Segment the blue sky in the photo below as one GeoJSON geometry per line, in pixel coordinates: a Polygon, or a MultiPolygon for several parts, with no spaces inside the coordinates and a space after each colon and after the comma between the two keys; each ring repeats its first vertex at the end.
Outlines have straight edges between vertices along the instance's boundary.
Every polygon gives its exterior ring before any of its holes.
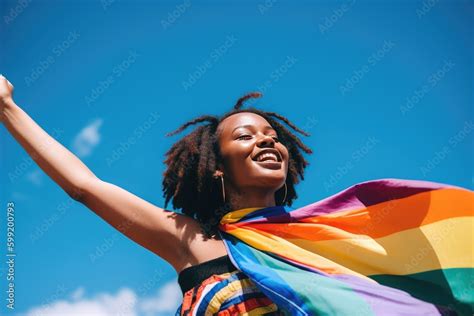
{"type": "MultiPolygon", "coordinates": [[[[1,28],[0,71],[15,85],[15,100],[40,126],[78,156],[99,178],[117,185],[159,206],[164,206],[161,189],[164,153],[182,135],[171,137],[163,136],[185,121],[206,113],[221,114],[229,110],[238,98],[249,91],[261,91],[264,95],[254,106],[281,113],[312,134],[303,141],[313,149],[305,181],[297,186],[299,197],[293,207],[305,206],[359,182],[382,178],[420,179],[452,184],[473,189],[473,55],[473,3],[468,1],[306,2],[272,0],[231,2],[165,1],[159,3],[117,0],[89,1],[25,1],[1,1],[1,28]]],[[[0,128],[1,200],[5,210],[7,202],[15,203],[15,311],[1,305],[1,315],[49,315],[55,312],[94,312],[98,315],[113,315],[119,311],[126,315],[169,315],[176,309],[181,298],[174,270],[164,261],[120,234],[84,206],[71,200],[31,159],[5,128],[0,128]]],[[[3,264],[1,288],[5,294],[7,267],[3,264]]],[[[0,230],[5,237],[6,216],[1,216],[0,230]]]]}

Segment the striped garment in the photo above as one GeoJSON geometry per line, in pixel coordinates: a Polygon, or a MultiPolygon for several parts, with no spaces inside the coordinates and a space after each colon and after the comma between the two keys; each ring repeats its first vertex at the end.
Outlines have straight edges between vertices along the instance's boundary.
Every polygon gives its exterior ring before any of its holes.
{"type": "Polygon", "coordinates": [[[474,192],[463,188],[425,181],[394,179],[381,179],[357,184],[328,198],[294,210],[282,206],[243,209],[228,213],[221,220],[219,229],[232,263],[251,280],[285,314],[298,315],[473,315],[474,300],[473,245],[473,234],[474,192]]]}
{"type": "Polygon", "coordinates": [[[246,275],[236,269],[235,271],[221,274],[214,274],[205,280],[199,285],[184,293],[183,302],[176,312],[175,316],[208,315],[228,316],[233,315],[247,315],[251,316],[264,315],[283,315],[272,301],[262,293],[250,279],[246,275]]]}

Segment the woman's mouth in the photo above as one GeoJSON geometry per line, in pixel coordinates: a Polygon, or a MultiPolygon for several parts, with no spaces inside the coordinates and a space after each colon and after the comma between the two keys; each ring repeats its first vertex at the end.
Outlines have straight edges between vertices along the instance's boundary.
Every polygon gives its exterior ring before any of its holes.
{"type": "Polygon", "coordinates": [[[261,151],[255,156],[254,156],[252,160],[260,166],[265,168],[272,169],[280,169],[282,165],[282,161],[280,153],[275,149],[265,149],[261,151]]]}
{"type": "Polygon", "coordinates": [[[255,161],[255,163],[264,168],[276,170],[281,169],[282,163],[282,162],[270,160],[266,160],[264,161],[255,161]]]}

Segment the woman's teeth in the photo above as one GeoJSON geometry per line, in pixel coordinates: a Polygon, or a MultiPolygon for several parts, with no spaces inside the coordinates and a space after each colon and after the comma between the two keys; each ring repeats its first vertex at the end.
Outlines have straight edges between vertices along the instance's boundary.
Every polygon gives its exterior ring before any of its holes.
{"type": "Polygon", "coordinates": [[[269,153],[264,153],[266,154],[262,154],[258,156],[257,161],[272,160],[276,162],[277,160],[278,162],[278,160],[275,154],[269,153]]]}

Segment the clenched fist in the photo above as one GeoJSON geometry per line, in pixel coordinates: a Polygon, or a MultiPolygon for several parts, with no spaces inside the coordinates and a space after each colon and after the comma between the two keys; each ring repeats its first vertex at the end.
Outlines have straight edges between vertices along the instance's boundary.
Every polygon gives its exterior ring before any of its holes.
{"type": "Polygon", "coordinates": [[[3,122],[4,115],[3,117],[4,110],[7,104],[13,102],[12,95],[13,97],[13,90],[14,88],[12,84],[2,75],[0,75],[0,122],[3,122]]]}

